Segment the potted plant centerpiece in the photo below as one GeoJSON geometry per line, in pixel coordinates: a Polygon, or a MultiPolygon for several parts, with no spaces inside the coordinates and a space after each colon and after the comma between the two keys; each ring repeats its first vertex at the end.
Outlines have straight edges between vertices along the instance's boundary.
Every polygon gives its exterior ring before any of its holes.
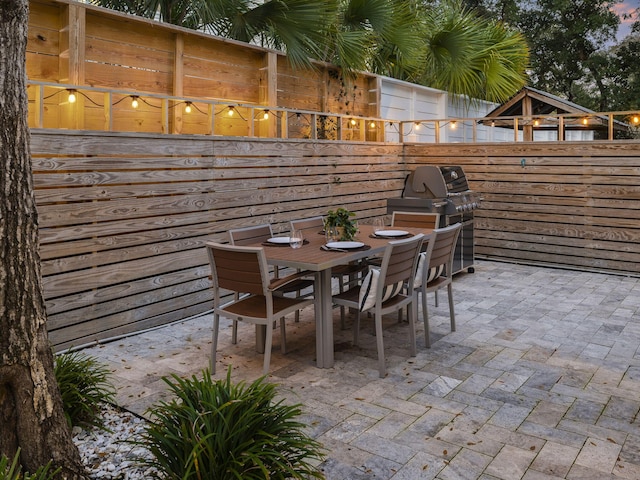
{"type": "Polygon", "coordinates": [[[357,220],[354,218],[356,214],[344,208],[340,207],[334,211],[333,210],[329,210],[324,220],[325,231],[329,231],[333,229],[337,230],[339,236],[339,240],[352,241],[357,233],[358,230],[357,225],[357,220]]]}

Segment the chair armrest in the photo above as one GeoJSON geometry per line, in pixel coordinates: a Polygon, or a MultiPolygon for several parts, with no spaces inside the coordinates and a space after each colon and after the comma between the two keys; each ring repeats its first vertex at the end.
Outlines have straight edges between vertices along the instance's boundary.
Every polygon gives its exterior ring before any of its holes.
{"type": "Polygon", "coordinates": [[[276,278],[271,281],[268,288],[270,291],[274,291],[288,284],[314,274],[314,272],[307,270],[297,272],[281,278],[276,278]]]}

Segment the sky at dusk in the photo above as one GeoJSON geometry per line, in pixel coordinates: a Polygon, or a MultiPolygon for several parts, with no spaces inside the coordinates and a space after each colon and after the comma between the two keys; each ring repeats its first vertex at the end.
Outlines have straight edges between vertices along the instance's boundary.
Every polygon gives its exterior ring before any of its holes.
{"type": "Polygon", "coordinates": [[[634,17],[626,20],[623,19],[618,31],[618,40],[620,40],[627,36],[630,32],[631,24],[635,21],[635,10],[640,7],[640,0],[626,0],[615,5],[614,10],[617,14],[628,13],[634,15],[634,17]]]}

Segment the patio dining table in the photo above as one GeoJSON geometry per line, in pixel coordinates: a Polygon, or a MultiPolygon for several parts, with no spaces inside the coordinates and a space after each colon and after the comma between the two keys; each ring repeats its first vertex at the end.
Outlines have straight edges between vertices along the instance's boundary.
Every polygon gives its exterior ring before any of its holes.
{"type": "MultiPolygon", "coordinates": [[[[343,265],[384,252],[386,245],[395,238],[383,238],[375,237],[373,227],[369,225],[360,225],[358,234],[355,240],[364,243],[364,247],[341,251],[328,251],[321,248],[326,244],[323,232],[306,231],[304,245],[297,250],[280,244],[265,247],[267,262],[272,265],[319,272],[319,282],[315,286],[316,352],[316,360],[318,368],[331,368],[334,363],[331,268],[343,265]]],[[[413,235],[420,233],[429,234],[433,230],[425,229],[401,227],[405,231],[413,235]]]]}

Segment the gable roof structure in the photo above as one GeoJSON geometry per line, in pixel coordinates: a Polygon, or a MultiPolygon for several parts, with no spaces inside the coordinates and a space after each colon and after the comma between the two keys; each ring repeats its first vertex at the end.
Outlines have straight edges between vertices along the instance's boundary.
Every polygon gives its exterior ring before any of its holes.
{"type": "MultiPolygon", "coordinates": [[[[607,116],[598,114],[592,110],[552,94],[531,87],[525,86],[507,101],[487,114],[483,123],[508,128],[517,128],[523,131],[524,141],[533,141],[533,130],[558,130],[558,138],[564,138],[564,131],[569,130],[596,131],[606,135],[609,128],[609,120],[607,116]],[[567,114],[571,117],[563,117],[561,122],[559,116],[567,114]],[[521,117],[516,121],[516,117],[521,117]]],[[[612,127],[617,130],[627,130],[628,126],[622,122],[614,121],[612,127]]]]}

